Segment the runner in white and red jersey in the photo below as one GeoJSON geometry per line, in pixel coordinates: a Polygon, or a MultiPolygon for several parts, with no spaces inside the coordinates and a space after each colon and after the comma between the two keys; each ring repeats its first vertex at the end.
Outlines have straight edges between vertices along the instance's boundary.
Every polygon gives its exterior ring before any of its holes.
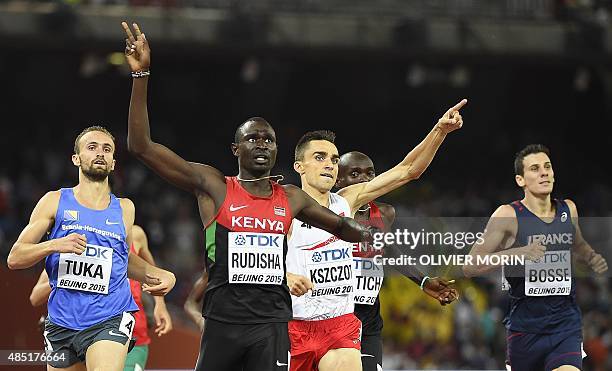
{"type": "MultiPolygon", "coordinates": [[[[362,370],[360,353],[361,323],[354,314],[354,297],[355,283],[352,267],[353,262],[352,245],[337,238],[301,220],[294,219],[288,236],[287,277],[289,286],[314,287],[312,291],[300,297],[292,296],[293,314],[294,320],[289,323],[289,336],[291,343],[291,370],[349,371],[362,370]]],[[[302,189],[320,204],[342,216],[352,216],[363,205],[417,178],[425,171],[447,134],[461,127],[463,123],[459,110],[468,100],[462,100],[443,115],[425,139],[406,156],[402,162],[368,182],[356,184],[342,189],[337,195],[330,192],[336,182],[338,173],[339,153],[334,143],[335,133],[323,130],[306,133],[296,144],[294,169],[300,174],[302,189]]]]}

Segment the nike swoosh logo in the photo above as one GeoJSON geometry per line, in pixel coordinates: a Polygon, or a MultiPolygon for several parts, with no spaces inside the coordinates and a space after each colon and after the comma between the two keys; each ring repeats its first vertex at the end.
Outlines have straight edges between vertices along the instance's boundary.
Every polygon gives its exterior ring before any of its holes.
{"type": "Polygon", "coordinates": [[[234,207],[233,203],[229,208],[230,212],[232,212],[248,207],[248,205],[238,206],[234,207]]]}
{"type": "Polygon", "coordinates": [[[115,330],[110,330],[109,333],[110,335],[115,336],[127,337],[128,336],[123,333],[117,333],[113,331],[115,330]]]}
{"type": "Polygon", "coordinates": [[[277,360],[276,363],[276,365],[280,367],[281,366],[286,366],[289,364],[283,363],[279,363],[281,362],[277,360]]]}
{"type": "Polygon", "coordinates": [[[361,357],[376,357],[373,355],[365,354],[361,354],[361,357]]]}
{"type": "Polygon", "coordinates": [[[106,225],[116,225],[120,223],[118,222],[110,222],[107,218],[106,221],[106,225]]]}

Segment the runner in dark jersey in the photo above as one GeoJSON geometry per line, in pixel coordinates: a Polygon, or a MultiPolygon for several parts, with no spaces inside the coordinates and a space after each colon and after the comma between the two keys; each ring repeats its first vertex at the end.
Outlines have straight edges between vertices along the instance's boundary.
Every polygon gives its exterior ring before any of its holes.
{"type": "MultiPolygon", "coordinates": [[[[524,264],[503,267],[505,278],[509,284],[510,305],[504,320],[507,331],[507,362],[510,369],[517,371],[554,370],[567,371],[581,369],[583,355],[581,314],[575,299],[576,286],[572,274],[572,254],[586,263],[598,274],[607,271],[607,263],[601,255],[596,253],[584,239],[580,230],[576,205],[570,200],[551,199],[554,182],[554,175],[548,149],[540,144],[526,146],[515,158],[515,178],[519,187],[523,188],[525,196],[522,200],[501,206],[493,213],[485,231],[483,243],[474,245],[469,255],[476,256],[498,255],[509,256],[525,256],[524,264]]],[[[466,265],[463,272],[468,276],[481,275],[499,267],[491,265],[466,265]]]]}
{"type": "MultiPolygon", "coordinates": [[[[377,371],[382,369],[382,342],[381,333],[383,326],[383,320],[380,313],[379,291],[383,282],[384,273],[381,268],[373,262],[374,256],[382,254],[381,249],[375,249],[370,245],[357,243],[353,251],[354,267],[356,277],[355,314],[362,322],[361,358],[363,371],[377,371]]],[[[339,189],[355,184],[371,181],[377,175],[372,161],[368,156],[360,152],[354,151],[344,154],[340,157],[338,177],[336,185],[339,189]]],[[[435,277],[430,279],[416,267],[408,265],[404,267],[394,267],[401,273],[423,288],[427,294],[439,301],[441,305],[449,304],[458,297],[455,289],[451,288],[448,281],[435,277]]],[[[393,206],[376,201],[372,201],[358,210],[353,217],[360,223],[373,226],[380,230],[389,231],[395,219],[395,210],[393,206]]],[[[395,246],[387,246],[384,251],[391,254],[400,255],[395,246]]]]}
{"type": "Polygon", "coordinates": [[[285,277],[285,258],[287,251],[285,236],[294,217],[352,242],[371,240],[371,233],[349,217],[341,217],[320,205],[299,188],[291,185],[282,186],[271,180],[270,172],[275,163],[277,151],[275,131],[264,118],[251,118],[237,128],[231,150],[238,161],[238,176],[226,177],[218,170],[210,166],[186,161],[166,147],[151,140],[150,136],[146,101],[150,58],[150,49],[146,38],[134,23],[134,35],[127,24],[122,23],[127,36],[125,55],[134,76],[128,123],[128,149],[163,178],[181,188],[194,194],[198,202],[202,224],[206,227],[208,284],[203,309],[206,323],[196,370],[272,370],[287,369],[289,364],[289,344],[287,326],[292,314],[290,296],[285,277]]]}

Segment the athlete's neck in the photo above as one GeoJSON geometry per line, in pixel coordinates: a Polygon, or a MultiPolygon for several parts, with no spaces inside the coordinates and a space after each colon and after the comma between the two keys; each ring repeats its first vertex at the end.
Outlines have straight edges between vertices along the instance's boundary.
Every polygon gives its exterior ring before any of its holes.
{"type": "Polygon", "coordinates": [[[271,183],[269,179],[270,175],[269,171],[259,174],[250,173],[250,172],[243,169],[239,169],[239,173],[237,176],[238,180],[243,188],[253,195],[264,197],[270,196],[272,191],[272,187],[271,183]]]}
{"type": "Polygon", "coordinates": [[[79,203],[88,208],[102,210],[107,208],[110,203],[110,187],[108,183],[108,178],[102,181],[94,181],[81,174],[80,177],[79,184],[73,188],[74,195],[79,203]]]}
{"type": "Polygon", "coordinates": [[[526,193],[524,198],[523,198],[522,202],[532,213],[541,218],[547,218],[554,217],[555,213],[555,209],[553,204],[551,200],[550,194],[546,195],[535,195],[528,193],[526,193]]]}
{"type": "Polygon", "coordinates": [[[321,205],[325,207],[329,208],[329,204],[330,192],[329,190],[325,191],[320,190],[315,188],[306,182],[304,178],[302,178],[302,189],[310,196],[314,199],[321,205]]]}

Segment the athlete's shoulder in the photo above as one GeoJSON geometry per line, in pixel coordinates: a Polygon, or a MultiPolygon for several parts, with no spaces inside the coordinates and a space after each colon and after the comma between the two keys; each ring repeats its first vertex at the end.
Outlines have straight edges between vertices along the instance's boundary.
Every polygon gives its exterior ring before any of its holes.
{"type": "Polygon", "coordinates": [[[49,191],[41,198],[41,201],[48,202],[59,202],[59,201],[61,197],[62,190],[60,188],[59,190],[55,190],[49,191]]]}
{"type": "Polygon", "coordinates": [[[39,205],[44,208],[47,209],[54,209],[55,212],[59,206],[59,202],[61,198],[62,190],[60,189],[61,190],[56,190],[50,191],[43,195],[39,201],[39,205]]]}
{"type": "Polygon", "coordinates": [[[135,206],[133,202],[128,198],[120,198],[118,199],[121,207],[124,211],[124,212],[133,213],[135,210],[135,206]]]}
{"type": "Polygon", "coordinates": [[[284,184],[286,185],[281,185],[282,189],[286,192],[287,197],[296,197],[296,196],[305,194],[305,193],[301,188],[296,186],[292,184],[284,184]]]}
{"type": "Polygon", "coordinates": [[[395,210],[394,206],[386,203],[376,201],[374,203],[379,209],[383,215],[391,215],[395,216],[395,210]]]}
{"type": "Polygon", "coordinates": [[[575,203],[575,202],[570,199],[564,199],[563,201],[566,203],[570,211],[571,216],[574,218],[578,217],[578,213],[576,204],[575,203]]]}
{"type": "Polygon", "coordinates": [[[509,204],[505,204],[501,205],[495,210],[491,216],[492,217],[514,218],[516,218],[516,212],[514,208],[509,204]]]}
{"type": "Polygon", "coordinates": [[[392,223],[394,220],[396,216],[396,211],[394,207],[392,205],[380,202],[376,201],[378,202],[374,202],[374,203],[378,208],[383,217],[385,222],[388,223],[392,223]]]}

